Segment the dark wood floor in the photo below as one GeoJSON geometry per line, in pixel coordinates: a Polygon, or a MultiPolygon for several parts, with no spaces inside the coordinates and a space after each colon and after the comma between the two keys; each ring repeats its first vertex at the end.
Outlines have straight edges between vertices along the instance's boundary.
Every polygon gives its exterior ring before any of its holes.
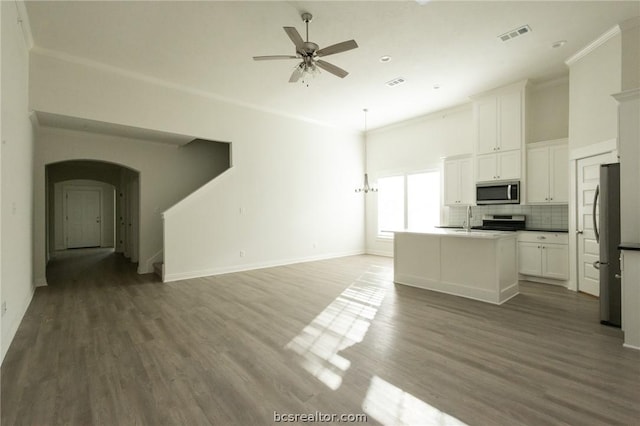
{"type": "Polygon", "coordinates": [[[597,300],[545,284],[522,283],[521,294],[500,307],[392,283],[392,259],[370,256],[357,256],[163,284],[153,275],[137,275],[134,266],[107,250],[88,250],[60,256],[50,263],[47,287],[38,289],[1,368],[1,425],[272,425],[275,413],[367,414],[369,424],[456,424],[456,419],[469,425],[612,424],[638,424],[640,417],[640,352],[622,348],[621,331],[599,325],[597,300]]]}

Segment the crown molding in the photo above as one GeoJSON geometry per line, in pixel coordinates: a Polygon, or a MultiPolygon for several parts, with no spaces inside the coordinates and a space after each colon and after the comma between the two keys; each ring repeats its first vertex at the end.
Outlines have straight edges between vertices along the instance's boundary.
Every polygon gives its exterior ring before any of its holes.
{"type": "Polygon", "coordinates": [[[24,1],[14,0],[15,2],[18,18],[18,24],[20,24],[25,42],[27,47],[27,50],[31,50],[34,46],[34,42],[31,29],[30,23],[27,12],[25,3],[24,1]]]}
{"type": "Polygon", "coordinates": [[[209,99],[245,108],[320,126],[328,128],[345,130],[348,131],[353,130],[348,128],[342,128],[331,123],[311,119],[303,116],[292,114],[288,114],[274,109],[266,108],[250,103],[238,101],[224,96],[185,85],[174,83],[160,78],[95,61],[55,50],[34,46],[31,50],[31,54],[55,59],[61,61],[99,70],[106,73],[144,82],[150,84],[209,99]]]}
{"type": "Polygon", "coordinates": [[[616,25],[581,50],[576,53],[572,56],[565,60],[565,64],[570,67],[584,57],[591,53],[612,38],[621,33],[620,25],[616,25]]]}
{"type": "Polygon", "coordinates": [[[618,93],[611,95],[620,103],[626,102],[638,99],[640,98],[640,88],[633,88],[635,89],[631,89],[618,93]]]}
{"type": "Polygon", "coordinates": [[[538,82],[532,81],[531,87],[530,87],[532,91],[544,90],[545,89],[562,85],[569,85],[569,75],[567,74],[562,75],[562,76],[538,82]]]}

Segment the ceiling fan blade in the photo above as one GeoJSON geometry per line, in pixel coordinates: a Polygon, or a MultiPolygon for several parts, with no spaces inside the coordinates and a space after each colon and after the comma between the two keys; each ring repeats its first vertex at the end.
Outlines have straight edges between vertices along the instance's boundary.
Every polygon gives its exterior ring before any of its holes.
{"type": "Polygon", "coordinates": [[[357,48],[358,46],[355,40],[349,40],[326,47],[317,51],[316,54],[320,57],[329,55],[339,53],[353,49],[357,48]]]}
{"type": "Polygon", "coordinates": [[[298,81],[302,76],[303,75],[302,68],[300,67],[296,67],[291,76],[289,80],[290,83],[294,83],[298,81]]]}
{"type": "Polygon", "coordinates": [[[342,78],[346,77],[349,73],[343,69],[340,68],[334,65],[322,60],[319,60],[315,62],[317,66],[341,78],[342,78]]]}
{"type": "Polygon", "coordinates": [[[295,27],[283,27],[285,31],[296,47],[296,51],[300,52],[304,51],[303,50],[304,41],[295,27]]]}
{"type": "Polygon", "coordinates": [[[257,61],[266,60],[272,60],[291,59],[296,59],[300,58],[298,56],[288,55],[272,55],[270,56],[254,56],[253,59],[257,61]]]}

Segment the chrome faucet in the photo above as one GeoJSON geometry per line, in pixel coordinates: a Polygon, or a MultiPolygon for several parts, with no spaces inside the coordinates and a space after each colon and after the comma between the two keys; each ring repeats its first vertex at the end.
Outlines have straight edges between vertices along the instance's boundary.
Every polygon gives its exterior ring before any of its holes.
{"type": "Polygon", "coordinates": [[[471,229],[471,218],[473,217],[472,214],[472,209],[470,205],[468,207],[467,205],[466,220],[466,221],[464,225],[464,229],[467,231],[470,231],[471,229]]]}

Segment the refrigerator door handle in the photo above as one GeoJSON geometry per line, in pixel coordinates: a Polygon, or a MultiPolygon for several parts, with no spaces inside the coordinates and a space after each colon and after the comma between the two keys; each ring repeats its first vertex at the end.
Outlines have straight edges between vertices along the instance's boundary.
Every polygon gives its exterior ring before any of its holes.
{"type": "Polygon", "coordinates": [[[596,188],[594,196],[593,205],[592,217],[593,221],[593,227],[596,240],[597,243],[599,243],[599,233],[598,229],[596,216],[597,202],[599,194],[599,185],[597,185],[596,188]]]}

